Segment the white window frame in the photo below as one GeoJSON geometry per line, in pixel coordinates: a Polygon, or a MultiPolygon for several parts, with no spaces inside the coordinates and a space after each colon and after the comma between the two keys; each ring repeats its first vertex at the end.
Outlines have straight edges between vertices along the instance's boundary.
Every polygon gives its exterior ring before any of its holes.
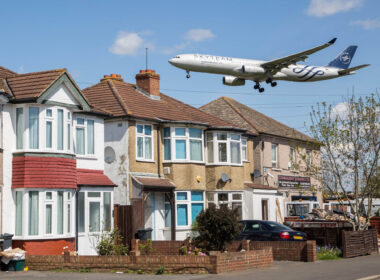
{"type": "Polygon", "coordinates": [[[154,132],[154,128],[152,124],[146,123],[136,123],[135,130],[136,133],[134,134],[136,135],[135,140],[135,146],[136,146],[135,150],[136,156],[136,160],[140,161],[153,162],[154,162],[154,136],[153,138],[154,132]],[[151,138],[151,158],[149,159],[145,158],[145,138],[151,138]],[[138,138],[140,137],[143,139],[142,144],[142,155],[144,156],[140,157],[138,155],[138,138]],[[150,126],[151,128],[151,135],[145,135],[145,126],[150,126]],[[143,129],[142,133],[139,133],[137,128],[140,124],[143,128],[143,129]]]}
{"type": "Polygon", "coordinates": [[[276,169],[277,167],[278,169],[278,144],[274,143],[271,143],[271,167],[276,169]],[[275,160],[273,160],[273,148],[275,148],[275,160]]]}
{"type": "Polygon", "coordinates": [[[45,120],[44,139],[44,148],[47,150],[53,150],[56,144],[55,145],[56,139],[56,137],[54,137],[55,127],[55,121],[54,112],[53,108],[45,108],[44,112],[45,116],[45,120]],[[47,133],[46,135],[47,129],[47,122],[51,122],[52,124],[51,132],[52,136],[51,147],[47,147],[47,133]],[[48,116],[47,113],[48,110],[50,110],[52,114],[51,116],[48,116]]]}
{"type": "Polygon", "coordinates": [[[241,158],[242,162],[249,162],[248,155],[248,138],[246,137],[242,137],[241,140],[241,158]],[[245,148],[245,153],[244,150],[244,146],[245,148]]]}
{"type": "Polygon", "coordinates": [[[204,132],[202,128],[198,127],[191,127],[175,126],[171,126],[170,129],[170,137],[164,137],[165,140],[170,139],[171,159],[169,160],[164,160],[164,162],[187,162],[200,163],[204,163],[205,159],[204,138],[204,132]],[[191,160],[190,147],[190,140],[194,140],[202,142],[201,143],[201,147],[202,151],[201,150],[202,159],[201,161],[195,160],[191,160]],[[177,159],[176,156],[176,140],[185,140],[186,152],[185,159],[177,159]],[[201,132],[201,138],[198,138],[190,137],[190,129],[199,129],[201,132]],[[175,135],[175,129],[185,129],[185,135],[183,136],[179,136],[175,135]]]}
{"type": "Polygon", "coordinates": [[[182,229],[187,228],[191,228],[192,224],[192,204],[203,204],[203,209],[206,209],[206,205],[205,200],[206,192],[201,190],[193,190],[193,192],[202,192],[203,197],[203,201],[192,201],[191,199],[191,195],[192,191],[180,190],[179,191],[175,191],[175,218],[176,228],[182,229]],[[187,225],[178,225],[177,205],[186,205],[187,207],[187,225]],[[178,200],[177,198],[177,194],[180,193],[186,193],[187,197],[186,198],[188,199],[184,200],[178,200]]]}
{"type": "Polygon", "coordinates": [[[212,133],[212,142],[208,139],[206,139],[206,141],[214,143],[213,144],[213,162],[210,162],[208,158],[208,145],[206,145],[207,153],[206,151],[207,157],[206,165],[224,165],[241,166],[243,165],[242,154],[242,138],[241,134],[237,133],[233,133],[217,131],[207,131],[207,133],[205,134],[212,133]],[[240,143],[240,163],[232,163],[231,160],[231,142],[236,142],[240,143]],[[219,149],[218,144],[221,143],[226,143],[227,162],[220,162],[219,159],[219,149]],[[218,140],[217,137],[218,134],[226,134],[228,139],[224,140],[218,140]],[[235,140],[231,139],[231,135],[239,135],[240,139],[241,140],[235,140]]]}
{"type": "MultiPolygon", "coordinates": [[[[73,144],[74,141],[75,145],[75,153],[79,158],[83,157],[90,158],[96,158],[96,151],[97,153],[96,145],[97,141],[96,136],[96,119],[92,118],[88,118],[87,116],[77,115],[75,118],[74,125],[71,123],[71,143],[70,148],[71,146],[71,150],[74,145],[73,144]],[[88,153],[88,120],[93,121],[94,123],[94,153],[88,153]],[[77,151],[77,128],[83,128],[84,130],[84,154],[78,154],[77,151]],[[83,119],[83,124],[78,124],[78,119],[83,119]]],[[[65,128],[65,132],[67,129],[67,125],[71,121],[67,120],[65,128]]],[[[71,120],[73,120],[73,114],[71,114],[71,120]]],[[[66,147],[67,149],[67,144],[65,140],[66,147]]],[[[67,135],[65,135],[66,137],[67,139],[67,135]]]]}
{"type": "Polygon", "coordinates": [[[243,218],[243,192],[241,191],[211,191],[206,193],[207,199],[207,208],[209,208],[210,204],[214,204],[217,208],[219,208],[221,204],[225,204],[230,208],[228,209],[233,209],[232,205],[234,204],[232,203],[240,203],[241,205],[242,213],[242,217],[240,218],[243,218]],[[218,197],[219,196],[217,195],[222,193],[227,194],[227,201],[225,202],[219,203],[218,197]],[[240,199],[234,199],[233,195],[238,194],[240,195],[240,199]],[[213,200],[208,200],[211,196],[213,200]]]}

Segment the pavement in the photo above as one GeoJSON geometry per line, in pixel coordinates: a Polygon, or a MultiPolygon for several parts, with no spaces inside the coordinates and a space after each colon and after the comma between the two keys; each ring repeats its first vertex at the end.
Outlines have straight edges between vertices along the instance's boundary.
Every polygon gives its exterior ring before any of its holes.
{"type": "Polygon", "coordinates": [[[39,272],[35,271],[21,272],[0,272],[0,279],[23,279],[32,280],[36,279],[79,280],[136,280],[164,279],[173,280],[197,279],[201,280],[206,279],[214,279],[221,280],[225,279],[242,280],[248,279],[261,280],[279,279],[284,280],[313,279],[356,280],[380,280],[380,255],[371,255],[355,258],[324,261],[319,261],[311,263],[282,261],[274,263],[273,267],[258,269],[254,269],[238,272],[215,275],[210,274],[196,275],[178,275],[172,274],[158,275],[144,274],[146,275],[130,274],[104,273],[84,273],[62,272],[39,272]]]}

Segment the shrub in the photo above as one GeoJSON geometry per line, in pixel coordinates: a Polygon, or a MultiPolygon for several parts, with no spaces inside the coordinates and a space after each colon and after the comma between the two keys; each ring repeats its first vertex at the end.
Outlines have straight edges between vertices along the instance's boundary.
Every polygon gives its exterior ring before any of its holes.
{"type": "Polygon", "coordinates": [[[329,260],[338,259],[342,257],[342,252],[340,249],[333,247],[326,246],[324,247],[319,247],[318,245],[317,250],[317,259],[320,260],[329,260]]]}
{"type": "Polygon", "coordinates": [[[165,270],[165,267],[161,265],[157,270],[155,274],[158,275],[164,274],[165,270]]]}
{"type": "Polygon", "coordinates": [[[118,228],[114,228],[112,231],[108,232],[103,232],[100,236],[97,242],[96,248],[98,255],[125,255],[128,253],[128,249],[129,249],[128,245],[125,245],[122,243],[123,239],[118,228]]]}
{"type": "Polygon", "coordinates": [[[226,249],[226,245],[230,243],[237,237],[238,237],[241,231],[240,229],[240,225],[238,222],[238,213],[236,209],[234,210],[229,209],[227,206],[221,206],[220,208],[216,208],[215,205],[211,205],[209,208],[201,212],[196,218],[197,226],[196,230],[199,232],[199,236],[195,238],[195,244],[199,247],[205,248],[209,251],[214,250],[224,251],[226,249]]]}
{"type": "Polygon", "coordinates": [[[149,254],[149,253],[154,251],[154,250],[152,246],[152,240],[150,239],[148,239],[146,243],[147,244],[139,243],[138,246],[139,250],[144,252],[145,254],[149,254]]]}

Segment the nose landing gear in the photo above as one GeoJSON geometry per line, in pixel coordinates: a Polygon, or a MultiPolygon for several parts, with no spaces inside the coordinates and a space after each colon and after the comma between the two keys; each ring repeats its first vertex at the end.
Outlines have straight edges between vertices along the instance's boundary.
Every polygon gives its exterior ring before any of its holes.
{"type": "Polygon", "coordinates": [[[192,76],[190,76],[190,71],[188,70],[186,70],[187,75],[186,76],[187,80],[188,79],[192,76]]]}

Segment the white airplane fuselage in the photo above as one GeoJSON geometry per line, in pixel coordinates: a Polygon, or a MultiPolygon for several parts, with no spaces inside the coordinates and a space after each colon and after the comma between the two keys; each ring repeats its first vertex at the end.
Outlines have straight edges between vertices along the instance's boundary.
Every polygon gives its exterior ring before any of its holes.
{"type": "Polygon", "coordinates": [[[169,63],[177,67],[188,71],[210,73],[231,76],[247,80],[258,82],[266,81],[269,77],[272,80],[282,80],[300,82],[309,82],[318,81],[336,78],[342,76],[337,72],[342,69],[333,67],[321,66],[312,66],[296,64],[292,64],[285,68],[283,68],[272,76],[269,75],[260,65],[267,61],[238,58],[224,57],[220,56],[197,54],[181,54],[169,60],[169,63]]]}

